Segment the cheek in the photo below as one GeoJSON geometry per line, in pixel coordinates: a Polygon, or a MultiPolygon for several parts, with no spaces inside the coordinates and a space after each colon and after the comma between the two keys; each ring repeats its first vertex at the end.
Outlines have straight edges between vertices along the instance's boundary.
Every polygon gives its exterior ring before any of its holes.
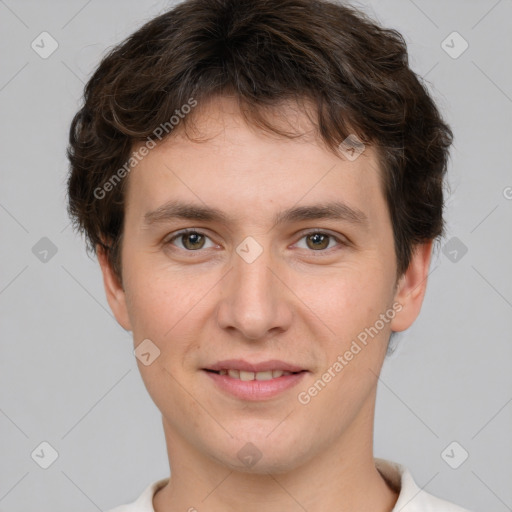
{"type": "Polygon", "coordinates": [[[189,315],[200,300],[199,291],[196,286],[191,286],[190,279],[166,268],[160,268],[141,257],[126,262],[127,272],[126,288],[127,305],[132,323],[134,335],[165,340],[179,324],[180,320],[185,318],[189,319],[189,315]]]}
{"type": "Polygon", "coordinates": [[[354,269],[343,269],[336,275],[321,280],[321,284],[317,284],[314,288],[306,287],[302,296],[307,297],[304,301],[315,313],[320,321],[330,328],[331,334],[343,343],[353,338],[363,329],[373,324],[388,307],[389,294],[387,285],[384,281],[378,267],[373,268],[368,266],[364,272],[354,269]]]}
{"type": "Polygon", "coordinates": [[[140,338],[161,339],[164,335],[172,326],[173,315],[172,314],[173,309],[169,307],[171,303],[176,303],[177,298],[168,289],[167,293],[163,293],[164,289],[159,287],[157,281],[149,279],[141,280],[139,275],[136,280],[132,280],[126,284],[127,305],[133,328],[134,340],[140,338]]]}
{"type": "Polygon", "coordinates": [[[337,436],[356,415],[374,389],[376,377],[379,373],[385,353],[389,328],[389,322],[381,329],[371,330],[382,314],[389,309],[389,299],[388,284],[375,266],[372,271],[351,274],[347,271],[344,278],[330,279],[323,283],[322,294],[310,292],[310,301],[305,301],[315,313],[317,325],[323,324],[329,328],[320,327],[329,334],[322,340],[323,364],[310,388],[300,389],[303,393],[300,398],[304,400],[311,400],[308,406],[311,416],[329,418],[325,423],[332,425],[332,435],[337,436]]]}
{"type": "MultiPolygon", "coordinates": [[[[129,281],[126,288],[129,305],[129,312],[133,329],[133,339],[135,347],[147,338],[159,348],[158,364],[174,374],[192,369],[192,354],[198,350],[199,331],[205,323],[204,308],[207,304],[204,295],[211,286],[196,283],[192,285],[190,277],[183,274],[179,275],[168,271],[152,268],[154,269],[136,274],[136,278],[129,281]]],[[[144,380],[151,381],[156,378],[169,379],[164,373],[157,374],[139,363],[140,370],[144,380]]]]}
{"type": "Polygon", "coordinates": [[[144,340],[149,339],[158,349],[158,354],[151,364],[145,365],[142,361],[136,360],[139,370],[147,390],[161,411],[188,407],[180,385],[180,374],[188,370],[189,362],[188,353],[197,349],[197,333],[193,325],[202,325],[197,319],[199,298],[179,278],[163,278],[160,272],[140,272],[135,279],[130,280],[126,285],[130,314],[132,320],[134,349],[144,340]]]}

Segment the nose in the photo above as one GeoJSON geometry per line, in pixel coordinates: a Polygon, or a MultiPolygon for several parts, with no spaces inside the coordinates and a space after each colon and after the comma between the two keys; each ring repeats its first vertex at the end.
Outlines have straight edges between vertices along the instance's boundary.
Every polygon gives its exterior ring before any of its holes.
{"type": "Polygon", "coordinates": [[[233,267],[223,280],[221,299],[217,309],[217,320],[220,327],[226,330],[239,333],[239,337],[254,341],[266,339],[280,332],[284,332],[290,327],[293,315],[292,306],[292,293],[286,285],[285,271],[283,265],[277,265],[268,249],[264,249],[257,259],[251,262],[247,261],[237,253],[233,253],[233,267]]]}

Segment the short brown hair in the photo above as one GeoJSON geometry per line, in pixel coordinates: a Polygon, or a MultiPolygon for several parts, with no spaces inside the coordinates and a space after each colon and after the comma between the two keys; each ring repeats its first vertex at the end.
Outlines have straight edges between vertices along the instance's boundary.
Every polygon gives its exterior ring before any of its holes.
{"type": "MultiPolygon", "coordinates": [[[[326,0],[186,0],[169,11],[151,20],[106,55],[85,87],[84,103],[71,123],[69,148],[68,209],[75,229],[85,233],[90,251],[95,251],[98,244],[105,249],[113,269],[121,282],[120,246],[123,230],[125,179],[117,186],[104,187],[129,160],[134,144],[147,138],[193,97],[198,103],[219,95],[231,95],[238,99],[248,120],[263,129],[290,136],[271,125],[264,115],[265,107],[273,107],[288,99],[312,101],[316,111],[315,125],[322,140],[334,151],[351,134],[376,148],[382,173],[382,184],[393,227],[398,279],[408,267],[414,245],[432,240],[444,234],[443,209],[443,180],[453,136],[422,81],[408,66],[407,46],[401,34],[395,30],[382,28],[365,14],[348,5],[326,0]],[[109,191],[98,200],[98,189],[109,191]]],[[[189,115],[180,122],[184,125],[193,116],[189,115]]]]}

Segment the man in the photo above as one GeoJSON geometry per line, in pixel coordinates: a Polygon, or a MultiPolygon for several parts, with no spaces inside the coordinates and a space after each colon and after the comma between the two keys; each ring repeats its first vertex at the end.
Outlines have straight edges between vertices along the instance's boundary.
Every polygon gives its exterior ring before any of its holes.
{"type": "Polygon", "coordinates": [[[86,86],[84,105],[74,118],[70,135],[69,212],[99,258],[108,302],[120,325],[133,333],[135,352],[146,388],[162,414],[171,476],[149,485],[134,503],[116,508],[115,512],[252,511],[459,511],[463,509],[420,490],[405,466],[373,457],[373,423],[378,378],[391,334],[408,328],[419,314],[425,292],[433,243],[443,232],[443,183],[452,135],[418,77],[408,68],[406,44],[396,31],[385,30],[351,7],[317,0],[188,0],[148,23],[107,55],[86,86]]]}

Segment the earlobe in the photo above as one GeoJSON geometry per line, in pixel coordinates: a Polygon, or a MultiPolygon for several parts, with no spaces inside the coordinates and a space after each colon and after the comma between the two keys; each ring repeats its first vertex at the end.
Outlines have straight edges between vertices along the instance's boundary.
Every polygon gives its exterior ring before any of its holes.
{"type": "Polygon", "coordinates": [[[391,323],[391,330],[396,332],[405,330],[411,326],[420,312],[426,290],[433,243],[433,240],[425,243],[416,245],[414,248],[410,263],[406,271],[401,277],[395,295],[394,302],[401,304],[401,309],[396,315],[391,323]]]}
{"type": "Polygon", "coordinates": [[[96,252],[103,276],[104,287],[108,303],[117,321],[126,330],[131,332],[132,328],[128,313],[125,292],[110,264],[108,258],[106,251],[102,246],[97,245],[96,252]]]}

